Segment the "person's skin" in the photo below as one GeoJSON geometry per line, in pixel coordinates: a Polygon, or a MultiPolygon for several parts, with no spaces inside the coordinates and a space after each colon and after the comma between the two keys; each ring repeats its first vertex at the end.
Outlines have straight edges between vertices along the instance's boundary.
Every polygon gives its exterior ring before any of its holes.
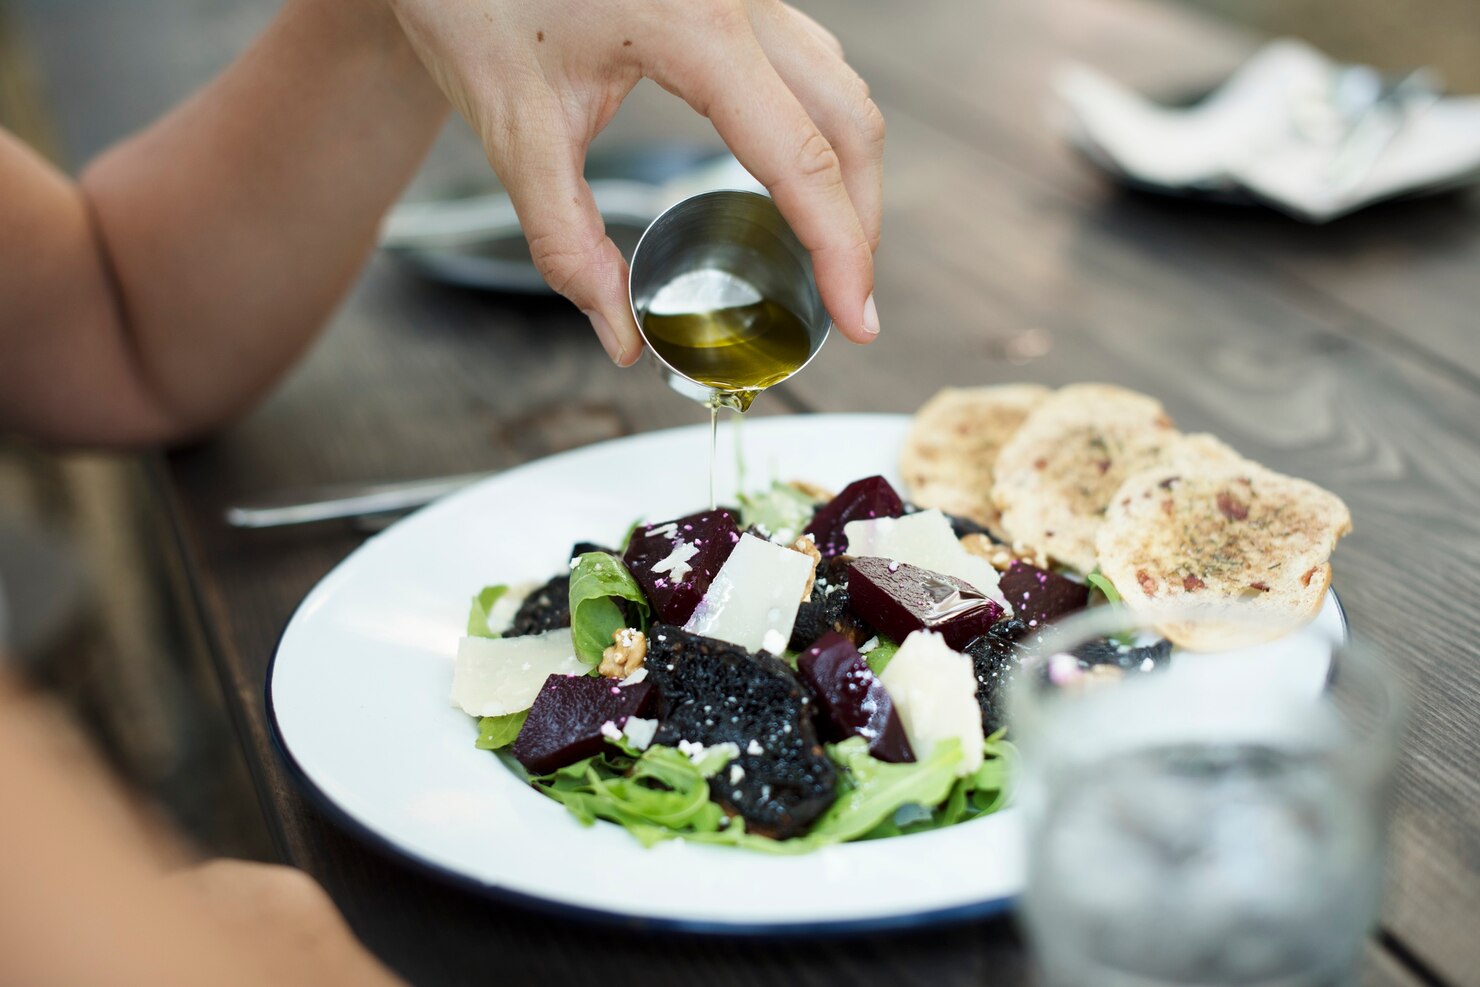
{"type": "MultiPolygon", "coordinates": [[[[196,436],[249,407],[309,344],[365,261],[381,217],[422,159],[447,112],[441,88],[478,131],[519,212],[542,274],[589,315],[612,359],[625,366],[638,357],[641,345],[626,302],[624,261],[605,235],[580,172],[586,148],[639,78],[649,76],[709,117],[740,160],[765,184],[811,253],[823,297],[842,333],[860,343],[878,334],[871,255],[878,242],[882,120],[830,34],[786,5],[769,0],[288,0],[263,38],[218,79],[147,130],[106,152],[73,182],[0,130],[0,432],[69,445],[152,445],[196,436]]],[[[165,851],[100,772],[55,748],[56,732],[0,673],[0,775],[12,796],[0,816],[0,984],[381,985],[396,982],[352,937],[322,891],[298,871],[222,862],[163,878],[179,849],[165,851]]]]}
{"type": "Polygon", "coordinates": [[[373,244],[380,217],[412,175],[441,126],[446,105],[383,4],[367,0],[290,0],[263,37],[220,77],[154,125],[106,152],[74,184],[14,140],[0,132],[0,429],[67,444],[113,445],[150,443],[191,437],[245,409],[299,356],[356,275],[373,244]]]}
{"type": "Polygon", "coordinates": [[[880,231],[883,120],[860,77],[844,62],[838,40],[811,19],[778,0],[461,0],[389,0],[434,77],[481,138],[491,163],[510,192],[540,270],[546,280],[587,314],[608,352],[620,366],[636,361],[642,345],[628,305],[625,261],[605,230],[581,171],[587,148],[640,78],[649,77],[709,118],[736,156],[767,188],[811,255],[821,295],[842,334],[858,343],[870,342],[880,329],[873,297],[873,257],[880,231]]]}
{"type": "Polygon", "coordinates": [[[24,693],[0,671],[0,775],[9,793],[0,820],[0,867],[5,875],[0,897],[0,983],[36,986],[148,984],[157,987],[389,987],[401,983],[356,942],[322,890],[301,872],[278,866],[224,860],[180,870],[183,852],[131,805],[84,745],[43,701],[24,693]]]}

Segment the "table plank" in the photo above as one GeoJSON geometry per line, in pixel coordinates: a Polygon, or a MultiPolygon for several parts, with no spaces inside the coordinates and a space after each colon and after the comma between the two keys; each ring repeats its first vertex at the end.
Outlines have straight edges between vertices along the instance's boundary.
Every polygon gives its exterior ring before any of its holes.
{"type": "MultiPolygon", "coordinates": [[[[1270,464],[1326,481],[1351,499],[1361,528],[1338,558],[1342,591],[1368,615],[1390,604],[1382,581],[1357,574],[1430,553],[1456,594],[1475,595],[1474,521],[1455,506],[1474,501],[1473,394],[1422,357],[1397,358],[1363,341],[1342,298],[1293,278],[1277,281],[1207,231],[1189,235],[1157,209],[1118,206],[1016,103],[996,101],[986,124],[915,75],[972,83],[994,66],[1030,94],[1052,43],[1147,55],[1179,49],[1186,82],[1234,62],[1248,42],[1207,32],[1158,7],[1103,4],[910,5],[907,25],[886,4],[855,2],[844,16],[827,16],[874,80],[891,122],[889,213],[879,292],[887,336],[868,352],[837,345],[770,409],[910,410],[937,385],[1029,376],[1054,382],[1103,376],[1163,395],[1184,425],[1213,428],[1270,464]],[[977,8],[993,8],[992,33],[971,37],[977,8]]],[[[556,976],[556,982],[756,983],[789,976],[804,982],[1024,983],[1029,974],[1012,928],[1001,920],[913,936],[883,936],[846,944],[736,944],[664,936],[659,960],[651,936],[598,930],[491,904],[422,877],[343,834],[300,797],[266,742],[260,685],[278,633],[299,598],[361,539],[337,528],[240,534],[218,521],[229,501],[286,485],[494,469],[585,441],[694,419],[694,410],[640,372],[620,374],[605,363],[579,319],[560,303],[499,301],[422,284],[377,261],[313,355],[259,413],[210,442],[159,463],[161,492],[192,574],[199,609],[285,856],[321,878],[369,944],[415,981],[437,984],[556,976]]],[[[206,53],[168,26],[179,0],[140,0],[124,9],[90,0],[27,0],[27,24],[39,24],[67,153],[78,159],[181,96],[254,32],[270,4],[191,0],[184,35],[214,38],[206,53]],[[105,88],[88,62],[97,59],[111,74],[105,88]]],[[[1474,624],[1442,620],[1422,638],[1423,763],[1405,763],[1395,903],[1388,922],[1462,973],[1474,896],[1466,897],[1464,812],[1475,804],[1457,739],[1473,735],[1473,676],[1450,665],[1474,624]]],[[[484,168],[475,145],[453,128],[419,181],[423,189],[478,178],[484,168]]],[[[666,133],[640,110],[667,98],[647,91],[616,136],[666,133]]],[[[1390,954],[1377,952],[1368,983],[1416,984],[1390,954]]],[[[1446,615],[1414,590],[1397,598],[1425,626],[1446,615]]],[[[701,132],[689,117],[676,118],[685,135],[701,132]]]]}
{"type": "Polygon", "coordinates": [[[1480,924],[1480,864],[1475,855],[1480,787],[1468,765],[1480,731],[1480,671],[1473,659],[1479,626],[1473,612],[1450,601],[1480,598],[1480,433],[1480,393],[1366,341],[1346,338],[1342,317],[1229,262],[1166,252],[1145,227],[1087,219],[1072,198],[1039,187],[983,154],[963,156],[950,140],[893,109],[880,93],[893,135],[885,221],[890,235],[880,259],[878,292],[886,333],[869,352],[836,348],[795,387],[824,409],[912,410],[941,384],[968,384],[1029,378],[1056,384],[1099,377],[1159,395],[1185,429],[1214,431],[1243,452],[1278,469],[1314,479],[1341,494],[1353,509],[1357,530],[1336,553],[1336,583],[1358,630],[1373,637],[1411,677],[1417,706],[1400,775],[1394,887],[1387,915],[1389,928],[1456,983],[1479,983],[1477,944],[1463,930],[1480,924]],[[1031,357],[1026,368],[1011,364],[1013,354],[1031,357]]]}
{"type": "MultiPolygon", "coordinates": [[[[1417,348],[1432,356],[1436,367],[1480,381],[1480,352],[1473,315],[1480,298],[1480,191],[1382,206],[1326,226],[1308,226],[1265,211],[1198,206],[1115,190],[1068,148],[1051,121],[1050,75],[1064,59],[1081,59],[1154,94],[1181,95],[1210,87],[1252,50],[1256,39],[1184,8],[1141,0],[1047,0],[1038,3],[898,4],[883,0],[811,0],[803,5],[840,35],[851,59],[876,90],[887,91],[897,108],[976,145],[995,159],[1077,200],[1093,214],[1140,219],[1161,226],[1169,250],[1215,248],[1268,277],[1302,287],[1350,320],[1350,331],[1385,340],[1393,348],[1417,348]]],[[[1480,60],[1480,18],[1474,18],[1464,35],[1480,60]]]]}

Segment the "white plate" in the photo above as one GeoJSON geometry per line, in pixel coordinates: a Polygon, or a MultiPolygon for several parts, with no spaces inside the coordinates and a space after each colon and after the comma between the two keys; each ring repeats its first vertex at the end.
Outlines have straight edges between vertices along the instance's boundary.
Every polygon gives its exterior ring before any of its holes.
{"type": "MultiPolygon", "coordinates": [[[[286,760],[344,823],[370,841],[463,883],[539,906],[690,930],[737,932],[817,932],[905,926],[987,915],[1005,908],[1021,888],[1024,872],[1019,814],[1009,810],[947,829],[784,857],[672,841],[645,850],[620,827],[605,823],[583,828],[562,806],[520,783],[497,757],[473,747],[477,722],[448,704],[454,655],[472,594],[485,584],[546,579],[564,563],[575,541],[617,542],[637,516],[655,520],[691,512],[707,503],[708,424],[623,438],[533,462],[467,488],[394,525],[349,556],[306,597],[284,632],[266,683],[269,717],[286,760]]],[[[898,483],[895,461],[910,419],[892,415],[817,415],[749,420],[738,431],[749,488],[796,477],[835,487],[878,472],[898,483]]],[[[735,443],[721,428],[719,483],[720,502],[731,501],[738,485],[735,443]]],[[[1320,619],[1342,622],[1334,596],[1320,619]]]]}

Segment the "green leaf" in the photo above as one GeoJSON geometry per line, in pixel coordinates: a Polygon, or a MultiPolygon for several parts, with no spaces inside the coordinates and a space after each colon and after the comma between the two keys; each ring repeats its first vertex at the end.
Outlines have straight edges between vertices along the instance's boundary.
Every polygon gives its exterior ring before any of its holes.
{"type": "Polygon", "coordinates": [[[467,625],[467,637],[499,638],[502,634],[493,632],[489,626],[489,615],[494,605],[508,590],[508,585],[499,585],[485,586],[472,600],[467,625]]]}
{"type": "Polygon", "coordinates": [[[925,762],[893,764],[870,757],[864,739],[855,737],[826,749],[841,769],[838,798],[805,835],[779,841],[746,832],[743,819],[729,817],[710,799],[709,776],[733,760],[733,745],[717,745],[697,762],[673,748],[653,746],[635,757],[617,744],[606,752],[530,780],[539,791],[560,802],[584,825],[603,819],[621,825],[646,847],[667,839],[736,847],[773,854],[800,854],[822,846],[860,839],[875,839],[938,828],[997,810],[1004,803],[1014,750],[998,732],[984,742],[985,764],[966,778],[955,778],[961,755],[958,741],[942,743],[925,762]]]}
{"type": "MultiPolygon", "coordinates": [[[[1107,605],[1114,607],[1123,605],[1121,596],[1110,580],[1101,573],[1097,566],[1093,571],[1086,575],[1086,581],[1105,598],[1107,605]]],[[[1110,637],[1117,643],[1128,646],[1134,644],[1134,634],[1128,630],[1110,637]]]]}
{"type": "Polygon", "coordinates": [[[479,736],[474,746],[484,750],[497,750],[507,747],[515,741],[529,714],[529,709],[504,715],[483,717],[479,721],[479,736]]]}
{"type": "Polygon", "coordinates": [[[631,543],[631,540],[637,529],[643,525],[644,521],[643,516],[639,516],[628,526],[619,546],[619,553],[625,554],[631,543]]]}
{"type": "Polygon", "coordinates": [[[864,655],[867,665],[876,676],[881,674],[897,652],[899,648],[899,644],[883,636],[879,636],[876,646],[864,655]]]}
{"type": "Polygon", "coordinates": [[[849,772],[848,788],[816,822],[809,833],[810,838],[841,842],[864,836],[906,804],[934,806],[945,800],[956,782],[956,771],[962,755],[959,742],[951,740],[937,744],[926,761],[898,764],[880,761],[868,754],[866,741],[859,736],[829,747],[829,755],[849,772]]]}
{"type": "Polygon", "coordinates": [[[1087,582],[1102,594],[1108,603],[1113,604],[1119,603],[1122,598],[1111,581],[1097,568],[1085,576],[1087,582]]]}
{"type": "Polygon", "coordinates": [[[636,581],[620,560],[606,553],[593,552],[580,555],[571,573],[569,595],[572,632],[576,656],[589,665],[599,664],[604,650],[612,644],[614,632],[628,625],[617,599],[625,599],[636,605],[641,631],[646,629],[650,612],[649,605],[636,581]]]}
{"type": "Polygon", "coordinates": [[[756,525],[771,535],[788,535],[794,539],[806,528],[815,513],[817,502],[793,486],[777,481],[767,490],[751,495],[741,494],[738,498],[741,510],[742,527],[756,525]]]}

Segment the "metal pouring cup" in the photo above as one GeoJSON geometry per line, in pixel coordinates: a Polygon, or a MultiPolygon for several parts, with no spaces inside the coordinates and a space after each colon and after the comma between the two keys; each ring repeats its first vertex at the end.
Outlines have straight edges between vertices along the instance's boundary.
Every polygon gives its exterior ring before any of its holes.
{"type": "Polygon", "coordinates": [[[634,319],[668,384],[686,397],[709,405],[720,392],[679,372],[666,358],[662,341],[655,341],[642,329],[645,315],[658,303],[666,313],[706,312],[767,298],[787,308],[804,323],[809,337],[809,355],[786,379],[810,363],[826,339],[832,324],[817,288],[809,255],[768,196],[741,190],[719,190],[697,194],[670,207],[649,225],[633,253],[630,265],[629,296],[634,319]]]}

